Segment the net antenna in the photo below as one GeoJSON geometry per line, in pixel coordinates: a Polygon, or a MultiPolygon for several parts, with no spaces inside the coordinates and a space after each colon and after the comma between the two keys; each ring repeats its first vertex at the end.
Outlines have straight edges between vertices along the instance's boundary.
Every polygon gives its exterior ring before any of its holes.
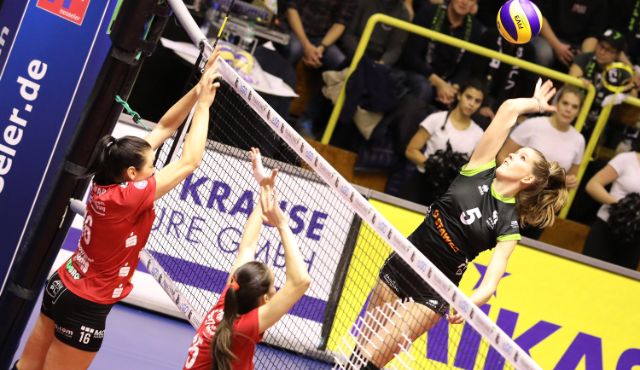
{"type": "MultiPolygon", "coordinates": [[[[498,356],[493,351],[499,354],[517,369],[540,369],[525,350],[521,348],[478,307],[465,295],[430,261],[423,255],[389,222],[343,177],[275,111],[265,101],[262,97],[225,62],[219,60],[219,70],[223,78],[222,88],[229,90],[246,105],[251,112],[235,112],[241,116],[259,117],[270,130],[269,135],[279,138],[288,146],[287,150],[297,155],[316,174],[306,175],[291,169],[291,173],[314,180],[318,178],[325,182],[321,187],[331,189],[332,193],[348,210],[356,213],[368,225],[361,228],[375,231],[371,238],[391,247],[398,255],[466,320],[463,337],[468,324],[491,345],[487,358],[498,356]]],[[[357,320],[351,334],[351,352],[358,347],[358,338],[372,339],[371,328],[364,325],[370,321],[389,322],[401,317],[412,302],[388,302],[371,313],[363,314],[364,318],[357,320]]],[[[325,343],[315,343],[317,351],[309,350],[309,344],[300,345],[295,337],[285,331],[281,338],[276,338],[270,342],[298,352],[312,355],[319,358],[336,355],[336,367],[349,362],[348,350],[334,350],[325,343]]],[[[176,16],[195,45],[202,45],[202,49],[207,55],[213,50],[181,0],[168,0],[176,16]]],[[[229,196],[229,189],[220,181],[208,178],[207,189],[210,193],[208,203],[198,198],[200,208],[223,208],[221,197],[229,196]]],[[[216,152],[210,159],[228,158],[241,166],[245,158],[239,158],[243,150],[232,150],[226,144],[216,143],[208,146],[216,152]]],[[[297,317],[291,319],[296,331],[303,331],[310,314],[303,308],[319,303],[312,299],[300,304],[297,317]]],[[[184,202],[187,196],[198,197],[197,184],[205,183],[204,178],[193,177],[177,196],[175,202],[184,202]]],[[[399,360],[394,366],[402,368],[401,363],[413,360],[407,350],[413,340],[407,337],[399,344],[399,360]]],[[[152,250],[150,254],[164,266],[175,256],[167,255],[152,250]]],[[[202,300],[201,307],[210,307],[214,301],[212,296],[204,297],[199,293],[188,300],[193,304],[193,299],[202,300]]],[[[231,169],[218,166],[217,171],[226,172],[220,175],[231,177],[240,176],[241,169],[231,169]]],[[[325,327],[335,325],[331,312],[323,311],[325,316],[322,329],[324,338],[325,327]]],[[[183,214],[179,217],[197,217],[197,210],[191,210],[192,214],[183,214]]],[[[282,163],[268,162],[264,164],[268,167],[282,166],[282,163]]],[[[360,242],[363,236],[361,232],[354,237],[360,242]]],[[[251,190],[247,190],[239,196],[251,195],[251,190]]],[[[176,226],[178,221],[172,219],[176,212],[169,216],[176,226]]],[[[166,241],[156,240],[155,244],[166,244],[166,241]]],[[[215,104],[222,108],[217,95],[215,104]]],[[[171,280],[169,271],[163,279],[171,280]]],[[[173,282],[174,286],[181,286],[182,282],[173,282]]],[[[172,230],[168,226],[165,233],[170,234],[172,230]]],[[[264,336],[266,340],[275,327],[264,336]]],[[[188,311],[202,311],[197,307],[188,311]]],[[[239,132],[240,137],[250,132],[239,132]]],[[[295,197],[294,189],[289,196],[295,197]]],[[[346,259],[347,267],[351,260],[346,259]]],[[[225,281],[221,275],[218,280],[225,281]]],[[[195,317],[202,312],[196,312],[195,317]]]]}

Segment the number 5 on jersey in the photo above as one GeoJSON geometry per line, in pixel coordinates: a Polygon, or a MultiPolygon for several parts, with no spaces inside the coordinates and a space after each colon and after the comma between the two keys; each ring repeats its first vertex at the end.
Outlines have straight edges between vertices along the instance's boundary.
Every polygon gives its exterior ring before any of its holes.
{"type": "Polygon", "coordinates": [[[481,219],[482,217],[481,213],[478,207],[476,207],[462,212],[461,216],[460,214],[460,219],[462,223],[466,225],[470,225],[477,219],[481,219]]]}

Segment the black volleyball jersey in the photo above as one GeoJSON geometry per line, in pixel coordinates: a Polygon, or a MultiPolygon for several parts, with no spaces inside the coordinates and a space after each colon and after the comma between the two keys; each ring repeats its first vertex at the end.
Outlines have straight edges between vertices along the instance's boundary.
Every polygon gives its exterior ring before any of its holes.
{"type": "Polygon", "coordinates": [[[456,284],[466,267],[466,263],[472,260],[482,251],[493,248],[498,241],[521,240],[518,219],[518,215],[515,208],[515,198],[506,198],[497,193],[492,186],[497,164],[493,161],[470,171],[464,167],[445,193],[431,205],[422,225],[414,233],[410,238],[418,248],[456,284]]]}

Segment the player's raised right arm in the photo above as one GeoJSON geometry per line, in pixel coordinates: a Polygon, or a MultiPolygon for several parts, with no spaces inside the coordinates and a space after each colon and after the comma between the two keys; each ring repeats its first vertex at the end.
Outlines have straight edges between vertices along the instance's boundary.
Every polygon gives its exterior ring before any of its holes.
{"type": "Polygon", "coordinates": [[[475,149],[467,166],[467,169],[473,169],[481,166],[495,159],[508,136],[511,129],[516,122],[517,117],[521,114],[532,113],[543,113],[555,111],[555,106],[549,104],[549,101],[555,93],[555,89],[551,81],[547,80],[543,85],[539,79],[533,97],[529,98],[519,98],[506,100],[499,108],[494,119],[484,133],[475,149]]]}

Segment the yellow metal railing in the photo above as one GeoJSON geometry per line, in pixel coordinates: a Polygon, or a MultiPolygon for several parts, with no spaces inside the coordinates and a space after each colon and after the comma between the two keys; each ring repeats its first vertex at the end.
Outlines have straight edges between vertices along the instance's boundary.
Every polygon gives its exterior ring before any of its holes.
{"type": "MultiPolygon", "coordinates": [[[[370,17],[366,25],[349,68],[348,74],[332,112],[331,116],[321,140],[322,144],[328,144],[332,136],[345,100],[346,82],[357,66],[363,56],[375,26],[381,23],[423,36],[442,43],[493,59],[497,59],[504,63],[515,65],[521,68],[546,77],[585,89],[587,93],[576,122],[575,128],[580,131],[583,126],[594,99],[596,91],[592,84],[585,84],[581,79],[526,61],[468,42],[392,17],[378,13],[370,17]]],[[[586,159],[590,158],[597,142],[597,137],[590,151],[585,150],[585,154],[578,177],[579,183],[584,172],[586,159]]],[[[572,202],[568,202],[560,216],[565,217],[572,202]]],[[[570,201],[574,199],[576,188],[570,192],[570,201]]],[[[595,130],[589,142],[590,145],[595,136],[595,130]]],[[[599,132],[602,132],[603,123],[599,132]]]]}

